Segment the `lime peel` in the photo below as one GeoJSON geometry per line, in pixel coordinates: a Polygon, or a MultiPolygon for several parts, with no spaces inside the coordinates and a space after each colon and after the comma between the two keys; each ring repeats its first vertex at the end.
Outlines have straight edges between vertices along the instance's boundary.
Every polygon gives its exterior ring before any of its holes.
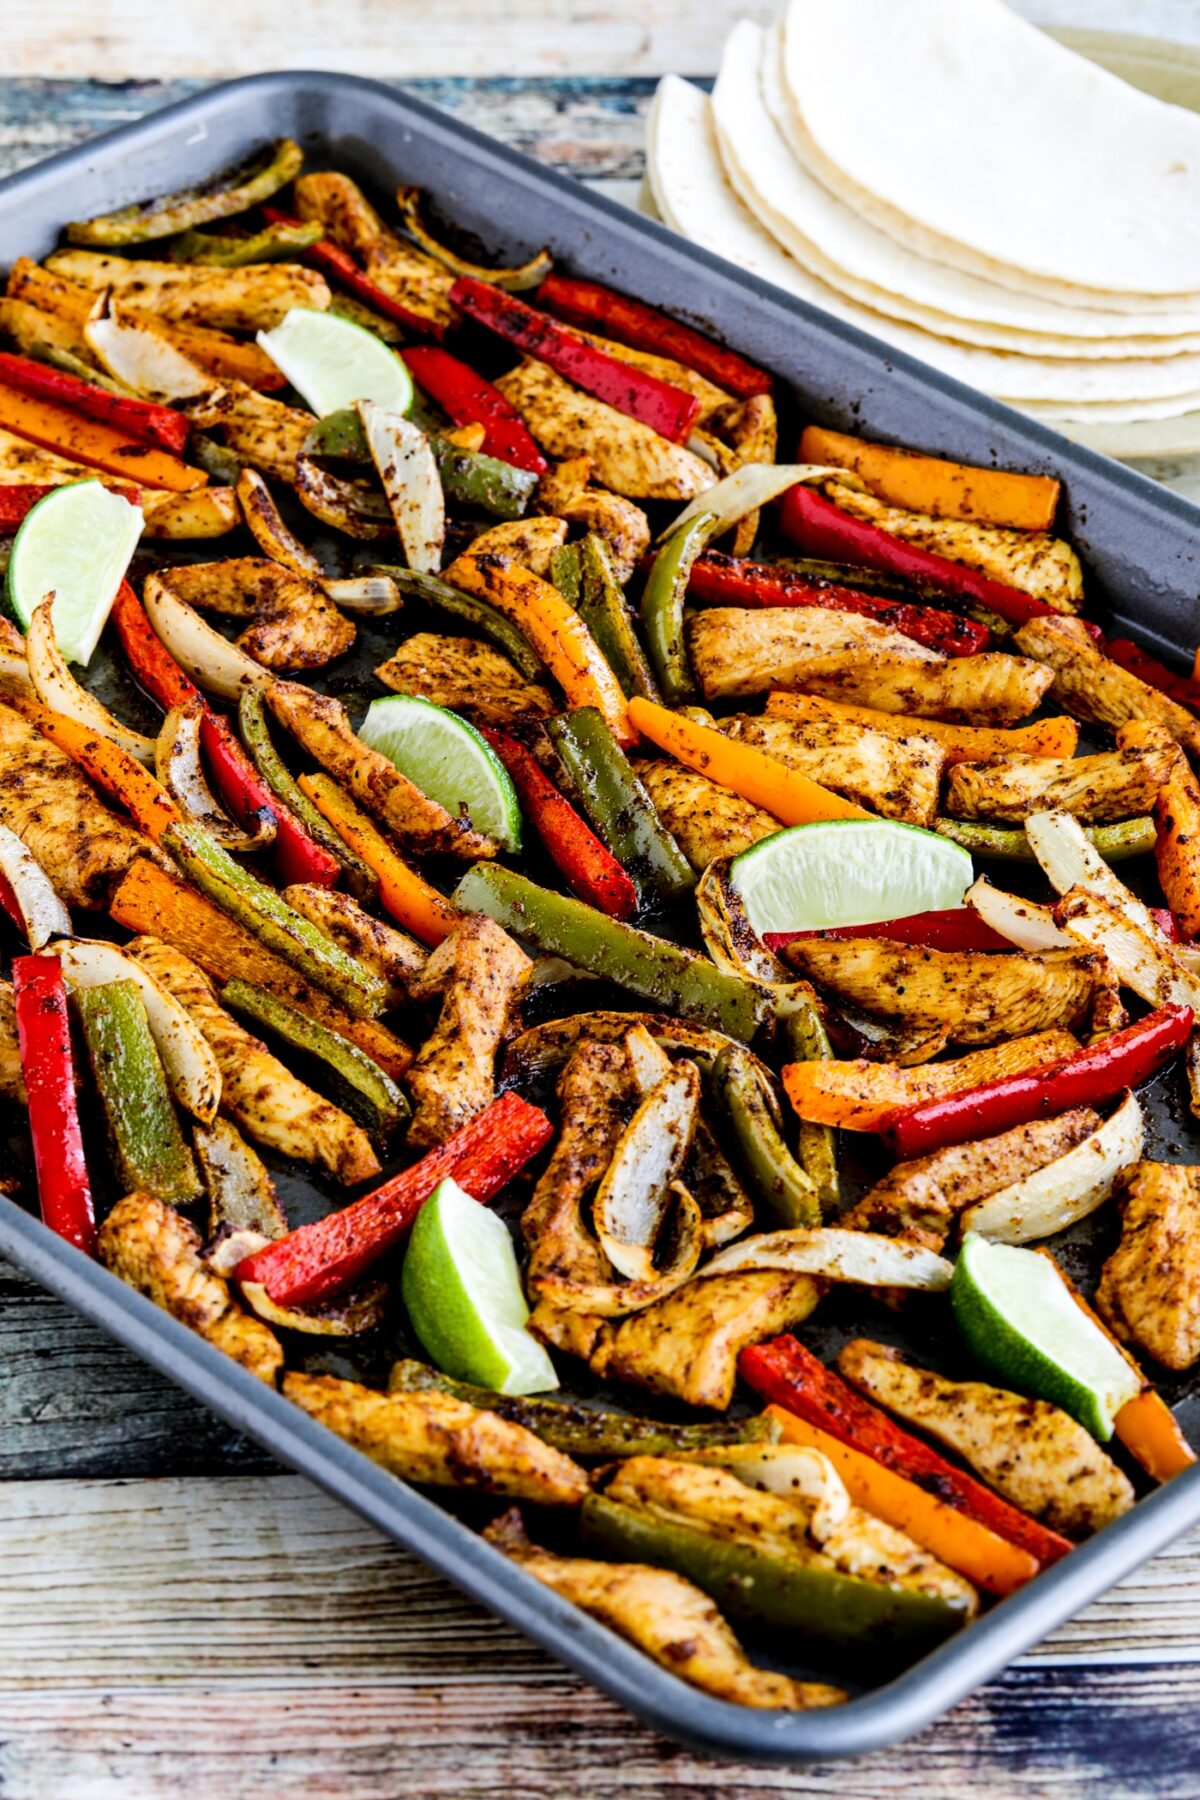
{"type": "Polygon", "coordinates": [[[762,840],[731,860],[729,878],[746,911],[751,926],[760,936],[767,931],[803,931],[886,921],[924,912],[960,907],[974,874],[969,854],[939,834],[893,820],[855,819],[822,821],[790,827],[762,840]]]}
{"type": "Polygon", "coordinates": [[[505,850],[516,853],[521,847],[521,813],[516,791],[506,769],[481,734],[460,716],[416,695],[391,695],[372,701],[358,734],[363,742],[389,759],[403,775],[457,819],[464,808],[475,830],[495,839],[505,850]]]}
{"type": "Polygon", "coordinates": [[[270,332],[258,331],[258,344],[318,417],[352,408],[357,400],[369,401],[406,415],[413,401],[413,383],[403,360],[373,333],[335,313],[294,306],[270,332]]]}

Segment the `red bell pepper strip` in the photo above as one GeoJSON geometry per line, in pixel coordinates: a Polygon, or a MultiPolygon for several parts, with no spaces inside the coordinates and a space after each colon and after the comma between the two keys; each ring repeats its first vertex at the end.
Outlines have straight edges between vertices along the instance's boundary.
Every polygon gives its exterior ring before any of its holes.
{"type": "Polygon", "coordinates": [[[814,489],[797,484],[782,497],[779,522],[784,535],[807,555],[901,576],[933,586],[964,601],[980,605],[1016,627],[1054,611],[1044,602],[968,567],[892,536],[878,527],[851,517],[814,489]]]}
{"type": "MultiPolygon", "coordinates": [[[[326,237],[302,252],[300,260],[332,278],[334,282],[375,311],[416,333],[439,340],[444,336],[444,327],[417,313],[379,288],[358,267],[350,255],[326,237]]],[[[262,216],[268,223],[298,226],[304,222],[295,216],[273,207],[262,207],[262,216]]]]}
{"type": "MultiPolygon", "coordinates": [[[[14,484],[0,487],[0,532],[15,531],[27,515],[39,501],[55,490],[53,486],[42,484],[14,484]]],[[[118,487],[111,490],[132,505],[141,505],[141,491],[134,487],[118,487]]]]}
{"type": "Polygon", "coordinates": [[[1111,660],[1172,700],[1196,714],[1200,714],[1200,683],[1170,670],[1130,639],[1116,638],[1104,642],[1099,646],[1111,660]]]}
{"type": "Polygon", "coordinates": [[[511,465],[542,476],[549,466],[516,409],[493,384],[440,346],[417,346],[405,350],[402,358],[417,382],[457,425],[480,423],[486,428],[482,451],[511,465]]]}
{"type": "Polygon", "coordinates": [[[493,1101],[484,1112],[454,1133],[446,1142],[366,1196],[312,1224],[302,1226],[237,1264],[235,1279],[262,1283],[273,1302],[283,1305],[312,1304],[345,1288],[397,1243],[440,1181],[451,1177],[480,1203],[488,1202],[551,1138],[554,1130],[545,1114],[510,1091],[493,1101]]]}
{"type": "Polygon", "coordinates": [[[186,416],[169,408],[134,397],[124,397],[54,366],[14,353],[0,352],[0,378],[9,386],[33,396],[61,404],[71,410],[113,426],[147,444],[155,444],[181,457],[185,451],[189,428],[186,416]]]}
{"type": "Polygon", "coordinates": [[[1077,1106],[1096,1106],[1138,1086],[1186,1044],[1193,1025],[1193,1009],[1183,1005],[1168,1005],[1045,1068],[1007,1077],[893,1113],[880,1127],[880,1133],[899,1158],[907,1160],[950,1145],[991,1136],[1036,1118],[1061,1113],[1077,1106]]]}
{"type": "Polygon", "coordinates": [[[771,394],[773,385],[770,375],[701,333],[646,304],[597,284],[552,273],[543,281],[537,296],[539,303],[565,322],[598,333],[637,349],[674,359],[700,374],[729,393],[742,398],[771,394]]]}
{"type": "Polygon", "coordinates": [[[531,753],[522,744],[495,730],[485,727],[483,733],[510,775],[522,807],[534,825],[571,890],[584,901],[612,917],[627,920],[635,916],[638,902],[637,890],[626,871],[545,774],[531,753]]]}
{"type": "Polygon", "coordinates": [[[1042,1565],[1053,1563],[1072,1549],[1070,1542],[1010,1504],[902,1428],[829,1369],[793,1337],[785,1336],[741,1351],[738,1370],[755,1392],[936,1495],[939,1499],[1033,1556],[1042,1565]]]}
{"type": "Polygon", "coordinates": [[[951,612],[865,594],[845,586],[808,581],[782,567],[756,563],[711,552],[693,563],[688,584],[688,597],[723,605],[766,608],[815,607],[875,618],[930,648],[952,657],[974,654],[986,648],[991,638],[986,626],[951,612]]]}
{"type": "Polygon", "coordinates": [[[817,931],[767,932],[763,940],[772,952],[785,951],[790,943],[816,938],[831,939],[884,938],[915,947],[964,952],[1012,951],[1012,943],[990,927],[969,907],[924,912],[891,921],[827,928],[817,931]]]}
{"type": "MultiPolygon", "coordinates": [[[[282,884],[311,883],[332,887],[340,875],[340,866],[334,857],[311,838],[298,821],[284,808],[262,780],[227,721],[217,715],[206,702],[201,722],[201,746],[221,799],[240,825],[251,830],[265,808],[277,819],[273,858],[282,884]]],[[[166,711],[201,696],[197,687],[177,664],[154,631],[137,596],[128,582],[122,582],[111,615],[127,662],[140,685],[166,711]]]]}
{"type": "Polygon", "coordinates": [[[451,291],[450,301],[468,316],[547,365],[591,395],[644,424],[672,442],[686,442],[700,409],[698,398],[604,352],[510,294],[477,279],[458,278],[451,291]]]}
{"type": "Polygon", "coordinates": [[[32,1141],[41,1216],[49,1227],[86,1254],[95,1256],[97,1245],[95,1217],[76,1101],[74,1069],[65,983],[59,958],[51,956],[23,956],[13,959],[13,980],[19,1052],[27,1095],[27,1114],[32,1141]]]}
{"type": "Polygon", "coordinates": [[[10,883],[5,876],[0,875],[0,908],[23,935],[26,929],[25,919],[10,883]]]}

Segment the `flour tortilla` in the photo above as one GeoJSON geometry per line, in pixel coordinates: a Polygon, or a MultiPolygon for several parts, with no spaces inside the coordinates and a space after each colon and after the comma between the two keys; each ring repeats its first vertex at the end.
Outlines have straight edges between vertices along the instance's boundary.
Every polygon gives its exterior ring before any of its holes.
{"type": "Polygon", "coordinates": [[[950,342],[851,302],[801,268],[770,236],[733,190],[721,163],[710,102],[701,92],[673,76],[661,81],[648,124],[648,166],[655,198],[665,220],[683,235],[848,322],[886,340],[964,382],[1001,398],[1050,405],[1061,411],[1072,405],[1143,400],[1169,403],[1179,394],[1178,411],[1190,410],[1200,386],[1200,356],[1186,356],[1141,363],[1056,362],[990,352],[950,342]]]}
{"type": "Polygon", "coordinates": [[[1024,291],[1113,310],[1193,310],[1200,291],[1200,117],[1152,98],[1051,40],[991,0],[790,0],[783,24],[783,70],[789,110],[788,141],[813,174],[863,217],[921,254],[1024,291]]]}

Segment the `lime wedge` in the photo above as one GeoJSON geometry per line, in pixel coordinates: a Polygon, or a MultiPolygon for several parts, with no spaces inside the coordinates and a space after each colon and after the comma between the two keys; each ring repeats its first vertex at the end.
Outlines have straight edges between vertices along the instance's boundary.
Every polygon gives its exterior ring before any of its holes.
{"type": "Polygon", "coordinates": [[[358,734],[362,741],[388,758],[408,779],[457,818],[464,810],[475,830],[494,838],[505,850],[516,852],[521,848],[521,814],[516,792],[506,769],[479,732],[458,715],[416,696],[398,695],[373,700],[358,734]]]}
{"type": "Polygon", "coordinates": [[[140,509],[94,480],[63,485],[43,497],[29,512],[15,537],[7,573],[7,596],[10,607],[23,628],[28,629],[34,610],[53,591],[52,617],[57,645],[68,662],[85,664],[90,660],[139,540],[144,520],[140,509]]]}
{"type": "Polygon", "coordinates": [[[257,342],[318,417],[352,408],[356,400],[366,400],[405,414],[413,401],[413,385],[407,369],[398,355],[371,332],[337,314],[305,308],[292,308],[272,331],[257,333],[257,342]]]}
{"type": "Polygon", "coordinates": [[[413,1330],[432,1359],[443,1372],[506,1394],[534,1393],[558,1387],[558,1378],[545,1348],[524,1328],[529,1314],[522,1289],[517,1261],[509,1231],[500,1218],[465,1193],[451,1178],[442,1181],[417,1215],[403,1265],[401,1291],[413,1330]]]}
{"type": "Polygon", "coordinates": [[[1141,1390],[1140,1378],[1073,1298],[1051,1259],[1026,1249],[991,1242],[975,1232],[966,1235],[950,1286],[952,1309],[961,1333],[977,1358],[1015,1388],[1051,1402],[1071,1415],[1100,1441],[1111,1438],[1116,1412],[1141,1390]]]}
{"type": "Polygon", "coordinates": [[[958,907],[974,877],[970,854],[938,834],[892,821],[848,819],[794,826],[767,837],[735,858],[730,865],[730,883],[742,901],[752,928],[760,935],[769,931],[803,931],[892,920],[916,913],[958,907]]]}

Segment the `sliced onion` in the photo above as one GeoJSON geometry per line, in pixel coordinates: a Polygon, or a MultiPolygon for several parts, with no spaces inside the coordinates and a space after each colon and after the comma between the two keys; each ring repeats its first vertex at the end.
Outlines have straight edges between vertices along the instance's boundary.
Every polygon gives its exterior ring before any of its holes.
{"type": "Polygon", "coordinates": [[[747,463],[705,490],[688,504],[659,536],[660,543],[694,518],[706,513],[715,515],[710,537],[719,537],[746,515],[772,502],[795,485],[816,485],[833,478],[855,488],[862,488],[862,482],[846,470],[822,465],[799,465],[747,463]]]}
{"type": "Polygon", "coordinates": [[[1200,1012],[1200,977],[1188,971],[1173,953],[1173,947],[1163,934],[1154,936],[1144,931],[1127,910],[1082,886],[1070,889],[1060,902],[1059,915],[1068,933],[1078,942],[1104,955],[1119,982],[1153,1006],[1185,1004],[1200,1012]]]}
{"type": "MultiPolygon", "coordinates": [[[[260,1245],[287,1235],[287,1218],[279,1203],[271,1176],[257,1151],[246,1141],[231,1120],[219,1116],[207,1125],[196,1124],[193,1130],[193,1143],[209,1199],[209,1229],[212,1236],[223,1233],[222,1244],[230,1235],[252,1233],[260,1237],[260,1245]]],[[[246,1248],[241,1255],[254,1254],[253,1248],[246,1248]]]]}
{"type": "Polygon", "coordinates": [[[1169,943],[1149,911],[1134,895],[1092,845],[1078,821],[1069,812],[1058,810],[1031,815],[1025,822],[1026,836],[1037,860],[1050,883],[1061,896],[1076,886],[1105,899],[1120,910],[1149,937],[1169,943]]]}
{"type": "Polygon", "coordinates": [[[257,1231],[243,1227],[230,1230],[218,1235],[206,1251],[204,1260],[210,1270],[228,1280],[242,1261],[264,1249],[272,1242],[272,1238],[257,1231]]]}
{"type": "Polygon", "coordinates": [[[169,710],[156,743],[155,767],[159,779],[186,818],[204,827],[212,837],[230,851],[251,851],[273,843],[276,833],[276,815],[267,807],[256,808],[254,831],[248,831],[233,821],[218,803],[205,778],[200,747],[201,724],[207,707],[201,697],[194,695],[188,701],[169,710]]]}
{"type": "Polygon", "coordinates": [[[700,1083],[696,1065],[684,1062],[673,1066],[642,1101],[620,1138],[594,1200],[593,1219],[596,1235],[615,1269],[631,1281],[651,1281],[661,1274],[689,1274],[696,1268],[703,1242],[702,1221],[693,1197],[676,1188],[675,1244],[670,1267],[656,1268],[655,1253],[672,1209],[673,1190],[687,1158],[699,1111],[700,1083]]]}
{"type": "Polygon", "coordinates": [[[879,1234],[831,1227],[789,1229],[745,1239],[723,1250],[696,1272],[698,1278],[744,1271],[776,1269],[841,1282],[891,1288],[909,1288],[932,1292],[946,1291],[953,1272],[951,1263],[927,1249],[879,1234]]]}
{"type": "Polygon", "coordinates": [[[29,675],[38,698],[43,704],[116,744],[143,764],[153,766],[155,740],[124,727],[88,692],[78,684],[69,669],[55,639],[52,615],[53,594],[48,594],[34,610],[26,638],[26,655],[29,675]]]}
{"type": "Polygon", "coordinates": [[[822,1452],[805,1447],[782,1444],[735,1444],[677,1453],[674,1459],[723,1468],[751,1488],[789,1500],[809,1513],[812,1533],[819,1542],[846,1519],[851,1507],[850,1497],[835,1467],[822,1452]]]}
{"type": "Polygon", "coordinates": [[[241,524],[241,514],[234,492],[230,487],[210,486],[185,492],[143,492],[141,501],[144,519],[143,537],[152,540],[209,540],[227,535],[241,524]]]}
{"type": "Polygon", "coordinates": [[[104,294],[93,316],[82,327],[84,339],[105,370],[139,395],[161,403],[189,399],[211,391],[217,385],[213,377],[145,322],[131,317],[109,294],[104,294]]]}
{"type": "Polygon", "coordinates": [[[0,695],[7,694],[22,697],[35,698],[35,692],[26,656],[22,653],[0,644],[0,695]]]}
{"type": "Polygon", "coordinates": [[[361,615],[379,617],[393,613],[402,607],[402,597],[395,581],[385,576],[362,576],[346,578],[328,578],[321,581],[328,598],[341,609],[361,615]]]}
{"type": "Polygon", "coordinates": [[[263,1320],[273,1325],[312,1335],[339,1337],[355,1336],[376,1328],[382,1323],[386,1309],[388,1290],[386,1282],[377,1281],[312,1308],[282,1306],[272,1300],[263,1284],[248,1282],[239,1283],[239,1291],[248,1308],[263,1320]]]}
{"type": "Polygon", "coordinates": [[[318,558],[295,537],[282,518],[267,482],[255,469],[243,468],[236,483],[236,497],[246,524],[265,555],[296,574],[318,581],[323,580],[324,572],[318,558]]]}
{"type": "Polygon", "coordinates": [[[552,270],[553,264],[550,252],[544,248],[519,266],[492,268],[477,264],[460,256],[437,241],[422,222],[419,209],[420,190],[413,186],[400,186],[395,193],[402,220],[409,234],[424,251],[458,276],[473,278],[513,292],[531,289],[538,286],[552,270]]]}
{"type": "Polygon", "coordinates": [[[436,461],[425,433],[402,415],[367,401],[357,401],[356,409],[410,567],[423,573],[435,573],[441,566],[445,536],[445,511],[444,496],[436,461]]]}
{"type": "Polygon", "coordinates": [[[639,1024],[632,1028],[625,1036],[624,1042],[635,1084],[644,1099],[673,1071],[670,1058],[645,1027],[639,1024]]]}
{"type": "Polygon", "coordinates": [[[1009,894],[993,885],[982,875],[965,894],[965,903],[975,911],[982,921],[1018,948],[1030,952],[1077,948],[1077,941],[1058,925],[1050,907],[1009,894]]]}
{"type": "Polygon", "coordinates": [[[205,1124],[211,1124],[217,1115],[222,1089],[220,1070],[208,1041],[185,1008],[139,961],[114,945],[103,941],[77,939],[56,947],[67,987],[87,989],[125,980],[136,984],[146,1010],[149,1027],[170,1086],[181,1107],[205,1124]]]}
{"type": "Polygon", "coordinates": [[[965,1210],[960,1220],[962,1232],[974,1231],[994,1241],[1017,1245],[1056,1234],[1091,1214],[1110,1197],[1118,1177],[1141,1158],[1144,1144],[1144,1119],[1138,1100],[1131,1092],[1113,1115],[1073,1149],[1028,1176],[965,1210]]]}
{"type": "Polygon", "coordinates": [[[364,481],[343,479],[324,468],[318,459],[310,455],[302,454],[296,458],[295,492],[306,509],[322,523],[353,538],[364,541],[395,540],[396,531],[386,500],[364,481]]]}
{"type": "Polygon", "coordinates": [[[144,585],[143,604],[156,634],[189,676],[202,688],[228,700],[237,700],[246,688],[269,687],[273,678],[270,672],[214,629],[189,605],[177,597],[161,575],[151,574],[144,585]]]}
{"type": "Polygon", "coordinates": [[[8,882],[21,914],[30,950],[36,954],[53,940],[59,938],[70,939],[73,935],[72,921],[66,908],[43,869],[21,839],[9,828],[0,823],[0,873],[8,882]]]}

